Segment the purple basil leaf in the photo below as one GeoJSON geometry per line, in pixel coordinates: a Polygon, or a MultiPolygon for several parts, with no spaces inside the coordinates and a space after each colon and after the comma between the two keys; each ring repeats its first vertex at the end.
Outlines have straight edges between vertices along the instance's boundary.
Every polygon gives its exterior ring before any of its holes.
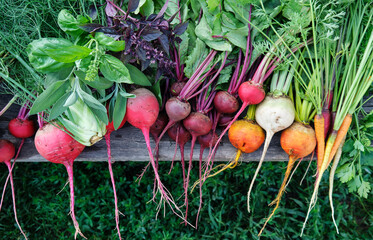
{"type": "Polygon", "coordinates": [[[147,21],[152,21],[158,16],[155,14],[150,14],[152,15],[148,16],[147,21]]]}
{"type": "Polygon", "coordinates": [[[140,60],[142,61],[146,61],[146,52],[143,48],[139,47],[136,49],[136,53],[140,60]]]}
{"type": "Polygon", "coordinates": [[[105,8],[105,12],[107,16],[112,17],[114,17],[117,13],[117,11],[115,7],[109,2],[107,2],[107,4],[105,8]]]}
{"type": "Polygon", "coordinates": [[[103,27],[103,25],[99,24],[92,23],[88,23],[88,24],[81,25],[78,27],[87,32],[93,32],[103,27]]]}
{"type": "Polygon", "coordinates": [[[165,20],[164,20],[158,24],[159,28],[166,29],[170,28],[169,27],[169,23],[165,20]]]}
{"type": "Polygon", "coordinates": [[[169,53],[169,41],[167,36],[163,34],[158,38],[163,49],[167,54],[167,55],[171,55],[169,53]]]}
{"type": "Polygon", "coordinates": [[[93,20],[95,20],[96,19],[98,15],[97,10],[95,6],[96,5],[91,5],[89,8],[88,14],[89,12],[89,17],[93,20]]]}
{"type": "Polygon", "coordinates": [[[141,71],[143,71],[148,68],[150,64],[150,60],[149,59],[145,61],[141,61],[141,71]]]}
{"type": "Polygon", "coordinates": [[[164,72],[162,68],[158,68],[155,76],[155,81],[158,81],[161,76],[162,76],[163,72],[164,72]]]}
{"type": "Polygon", "coordinates": [[[120,36],[121,38],[121,34],[120,34],[115,30],[112,28],[107,27],[104,27],[97,29],[96,32],[101,32],[108,36],[113,38],[117,40],[120,36]]]}
{"type": "Polygon", "coordinates": [[[155,29],[148,29],[150,28],[143,30],[142,36],[144,40],[149,42],[154,40],[161,36],[162,34],[163,33],[159,30],[155,29]]]}
{"type": "Polygon", "coordinates": [[[182,35],[186,30],[188,26],[188,22],[186,22],[176,25],[175,30],[174,28],[174,33],[177,35],[182,35]]]}
{"type": "Polygon", "coordinates": [[[134,12],[137,8],[139,4],[140,0],[129,0],[128,5],[128,11],[130,12],[134,12]]]}

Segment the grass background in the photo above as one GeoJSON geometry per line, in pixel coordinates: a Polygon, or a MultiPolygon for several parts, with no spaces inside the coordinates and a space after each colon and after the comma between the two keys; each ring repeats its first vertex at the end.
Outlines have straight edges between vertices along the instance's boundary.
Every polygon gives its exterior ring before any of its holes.
{"type": "MultiPolygon", "coordinates": [[[[120,229],[125,239],[257,239],[256,235],[262,226],[271,209],[267,206],[274,198],[281,183],[287,162],[265,162],[251,194],[253,211],[250,215],[246,209],[246,195],[249,183],[254,173],[257,163],[243,163],[239,166],[207,181],[204,187],[204,203],[200,217],[198,230],[182,225],[180,219],[173,214],[169,208],[163,209],[156,220],[156,203],[151,202],[154,175],[151,171],[147,172],[139,185],[135,181],[146,163],[116,162],[114,166],[119,202],[119,209],[125,215],[120,218],[120,229]]],[[[67,187],[63,189],[67,179],[67,174],[63,166],[50,163],[18,163],[14,172],[18,213],[21,224],[28,234],[30,239],[73,239],[74,228],[69,215],[69,191],[67,187]]],[[[328,197],[327,178],[325,178],[320,188],[318,202],[310,217],[303,239],[373,239],[372,198],[362,200],[356,196],[348,193],[346,186],[341,186],[338,180],[335,181],[334,200],[337,221],[340,231],[338,236],[332,223],[328,197]]],[[[113,197],[106,163],[75,162],[75,177],[76,214],[83,233],[90,239],[117,239],[115,227],[113,197]]],[[[303,162],[295,174],[279,209],[269,224],[261,239],[298,239],[312,191],[314,179],[311,174],[315,169],[310,170],[301,187],[299,184],[308,164],[303,162]]],[[[0,214],[0,230],[2,239],[21,239],[20,232],[15,224],[11,199],[11,193],[8,188],[3,208],[0,214]]],[[[159,167],[165,183],[176,199],[182,195],[182,185],[181,168],[177,163],[170,175],[165,174],[170,166],[170,162],[162,162],[159,167]]],[[[199,202],[198,191],[191,193],[190,221],[194,222],[199,202]]],[[[1,174],[0,183],[5,181],[7,171],[4,164],[0,169],[1,174]]],[[[196,166],[192,173],[192,183],[199,175],[196,166]]],[[[183,199],[179,199],[177,203],[182,204],[183,199]]]]}

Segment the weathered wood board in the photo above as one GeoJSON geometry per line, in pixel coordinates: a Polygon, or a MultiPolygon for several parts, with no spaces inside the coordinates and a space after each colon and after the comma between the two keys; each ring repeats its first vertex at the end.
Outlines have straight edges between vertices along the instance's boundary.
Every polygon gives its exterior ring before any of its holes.
{"type": "MultiPolygon", "coordinates": [[[[127,123],[122,129],[112,133],[111,140],[113,161],[149,161],[149,156],[147,152],[145,142],[140,130],[133,127],[127,123]]],[[[106,145],[104,140],[102,140],[91,147],[87,147],[76,161],[107,161],[106,145]]],[[[9,134],[7,128],[8,122],[18,114],[18,107],[14,105],[0,118],[0,139],[8,139],[18,146],[20,141],[9,134]]],[[[17,161],[22,162],[47,162],[44,158],[38,154],[34,146],[32,137],[25,140],[24,148],[21,153],[17,161]]],[[[286,161],[288,156],[280,147],[280,133],[276,133],[267,152],[266,161],[286,161]]],[[[225,136],[215,156],[215,161],[229,161],[233,159],[236,153],[236,150],[230,143],[227,136],[225,136]]],[[[171,161],[175,152],[175,143],[166,135],[162,140],[160,146],[160,161],[171,161]]],[[[247,162],[250,161],[259,161],[262,151],[262,147],[257,151],[250,154],[242,154],[241,161],[247,162]]],[[[0,94],[0,108],[1,110],[9,98],[0,94]]],[[[373,98],[363,107],[368,111],[373,110],[373,98]]],[[[195,147],[193,160],[198,160],[200,150],[198,144],[195,147]]],[[[185,151],[185,158],[189,160],[190,148],[190,143],[187,143],[185,151]]],[[[175,161],[180,161],[180,154],[178,149],[175,161]]],[[[209,151],[206,148],[204,156],[205,159],[209,151]]],[[[154,148],[154,140],[151,143],[154,148]]]]}

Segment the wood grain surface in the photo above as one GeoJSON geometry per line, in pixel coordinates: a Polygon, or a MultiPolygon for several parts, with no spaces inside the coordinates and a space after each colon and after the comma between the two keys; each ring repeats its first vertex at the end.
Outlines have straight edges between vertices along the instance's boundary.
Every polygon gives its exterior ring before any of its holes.
{"type": "MultiPolygon", "coordinates": [[[[133,127],[126,123],[122,129],[112,133],[111,138],[113,161],[149,161],[149,156],[147,152],[145,142],[140,130],[133,127]]],[[[104,139],[90,147],[86,147],[82,154],[75,160],[80,161],[107,161],[106,145],[104,139]]],[[[4,115],[0,117],[0,139],[7,139],[15,143],[17,148],[21,141],[10,135],[7,129],[8,122],[13,118],[17,116],[19,108],[17,105],[13,105],[4,115]]],[[[45,158],[39,155],[33,144],[33,138],[27,138],[18,160],[20,162],[46,162],[45,158]]],[[[288,156],[280,147],[280,133],[276,133],[267,152],[266,161],[286,161],[288,156]]],[[[236,149],[231,145],[226,134],[215,156],[215,161],[229,161],[233,159],[236,153],[236,149]]],[[[160,161],[171,161],[175,152],[175,143],[166,135],[160,143],[160,161]]],[[[242,155],[240,160],[245,162],[254,161],[259,161],[262,151],[262,146],[257,152],[242,155]]],[[[0,109],[2,109],[10,97],[5,95],[0,95],[0,109]]],[[[366,111],[371,111],[373,108],[373,98],[363,106],[366,111]]],[[[193,160],[198,160],[200,149],[197,143],[194,152],[193,160]]],[[[185,147],[185,158],[189,160],[190,146],[190,142],[185,147]]],[[[180,154],[178,149],[175,161],[180,161],[180,154]]],[[[203,157],[206,158],[208,152],[207,148],[203,157]]],[[[151,141],[152,146],[154,149],[154,141],[151,141]]]]}

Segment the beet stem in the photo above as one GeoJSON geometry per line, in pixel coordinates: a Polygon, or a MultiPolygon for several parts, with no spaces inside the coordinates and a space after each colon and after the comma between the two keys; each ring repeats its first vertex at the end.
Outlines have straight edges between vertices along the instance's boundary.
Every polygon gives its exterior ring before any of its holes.
{"type": "Polygon", "coordinates": [[[16,208],[16,202],[15,197],[14,186],[12,172],[11,162],[10,161],[6,161],[4,162],[7,166],[9,171],[11,186],[12,195],[13,203],[13,207],[15,218],[16,223],[25,239],[27,240],[27,236],[26,235],[23,231],[18,221],[17,213],[16,208]]]}
{"type": "Polygon", "coordinates": [[[71,160],[63,163],[63,164],[66,168],[68,174],[70,189],[70,210],[71,218],[72,218],[75,229],[74,239],[76,239],[76,238],[78,234],[84,238],[87,239],[82,233],[79,227],[79,223],[78,223],[76,218],[75,215],[74,207],[75,203],[74,196],[74,190],[73,171],[73,160],[71,160]]]}
{"type": "Polygon", "coordinates": [[[109,131],[105,136],[106,143],[107,145],[108,163],[109,171],[111,179],[114,196],[115,212],[116,227],[118,232],[118,236],[120,240],[122,239],[121,236],[119,224],[119,213],[117,196],[114,176],[112,168],[112,163],[111,158],[112,160],[111,151],[111,145],[110,138],[111,132],[109,131]]]}

